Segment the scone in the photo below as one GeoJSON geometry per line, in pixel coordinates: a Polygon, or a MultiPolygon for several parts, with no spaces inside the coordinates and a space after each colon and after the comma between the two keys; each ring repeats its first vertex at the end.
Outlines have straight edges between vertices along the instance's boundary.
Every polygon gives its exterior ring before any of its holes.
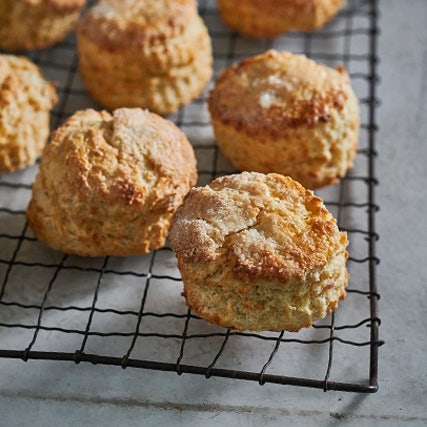
{"type": "Polygon", "coordinates": [[[343,5],[343,0],[241,0],[237,1],[233,0],[218,0],[218,7],[220,15],[226,25],[246,36],[259,37],[274,37],[291,30],[305,31],[306,32],[321,28],[329,22],[336,15],[343,5]]]}
{"type": "Polygon", "coordinates": [[[218,178],[208,186],[193,188],[188,194],[174,216],[170,232],[170,244],[176,254],[184,285],[184,294],[188,305],[201,317],[210,322],[226,328],[245,330],[297,331],[301,328],[310,326],[314,321],[325,316],[337,307],[338,301],[344,298],[348,279],[346,267],[347,251],[347,233],[339,231],[335,220],[325,207],[321,199],[292,179],[278,174],[263,174],[252,171],[218,178]]]}
{"type": "Polygon", "coordinates": [[[57,100],[56,91],[54,85],[46,80],[37,66],[28,59],[11,55],[0,55],[0,173],[10,172],[34,164],[36,160],[41,154],[47,140],[50,129],[50,111],[57,100]]]}
{"type": "Polygon", "coordinates": [[[84,15],[77,28],[79,61],[79,71],[88,93],[105,108],[112,109],[123,107],[142,107],[163,115],[170,114],[199,96],[212,76],[212,62],[211,41],[206,27],[197,12],[196,0],[101,0],[84,15]]]}
{"type": "Polygon", "coordinates": [[[237,169],[267,173],[274,172],[290,176],[306,187],[313,189],[336,183],[352,167],[358,144],[359,122],[359,107],[357,98],[351,86],[348,74],[340,67],[334,69],[318,64],[304,56],[271,50],[260,55],[248,58],[222,72],[209,95],[208,104],[217,144],[223,153],[237,169]]]}
{"type": "Polygon", "coordinates": [[[73,29],[74,25],[77,20],[81,10],[85,4],[87,0],[0,0],[0,47],[9,51],[19,51],[44,48],[48,47],[64,39],[68,32],[73,29]]]}
{"type": "Polygon", "coordinates": [[[173,214],[197,179],[196,162],[193,150],[185,135],[171,122],[155,114],[138,108],[130,109],[116,109],[112,114],[105,111],[98,112],[90,109],[77,112],[52,134],[50,142],[44,151],[39,171],[32,189],[32,196],[27,213],[28,222],[36,237],[52,248],[67,253],[85,256],[126,255],[143,254],[164,245],[173,214]]]}

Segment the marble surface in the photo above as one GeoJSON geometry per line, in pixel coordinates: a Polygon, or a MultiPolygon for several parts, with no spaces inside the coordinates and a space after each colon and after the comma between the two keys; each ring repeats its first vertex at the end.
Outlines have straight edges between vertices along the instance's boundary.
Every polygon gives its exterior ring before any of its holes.
{"type": "Polygon", "coordinates": [[[382,105],[377,111],[380,131],[377,136],[377,175],[380,182],[377,192],[377,201],[381,208],[377,216],[377,229],[381,237],[376,250],[381,261],[378,269],[378,283],[380,290],[381,337],[386,343],[379,351],[379,392],[371,395],[335,392],[324,393],[318,390],[267,384],[263,386],[243,381],[202,377],[188,374],[180,376],[170,373],[60,362],[0,360],[0,426],[7,426],[137,426],[218,426],[263,425],[273,426],[294,425],[315,426],[425,426],[427,422],[427,364],[424,357],[427,352],[427,318],[425,314],[427,299],[425,260],[426,256],[427,224],[425,213],[427,174],[427,145],[424,138],[427,133],[427,1],[381,0],[380,5],[379,73],[382,79],[377,91],[382,105]]]}

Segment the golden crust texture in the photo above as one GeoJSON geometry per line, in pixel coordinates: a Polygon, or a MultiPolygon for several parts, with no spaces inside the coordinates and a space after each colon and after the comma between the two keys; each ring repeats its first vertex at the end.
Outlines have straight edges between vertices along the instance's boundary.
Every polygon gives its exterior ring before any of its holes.
{"type": "Polygon", "coordinates": [[[297,30],[306,32],[321,28],[334,18],[343,5],[343,0],[241,0],[237,1],[233,0],[218,0],[218,7],[220,15],[225,24],[231,28],[247,36],[256,37],[274,37],[291,30],[297,30]]]}
{"type": "Polygon", "coordinates": [[[83,16],[78,26],[79,71],[88,93],[105,108],[112,109],[120,107],[142,107],[163,115],[170,114],[200,95],[212,75],[212,62],[211,41],[205,25],[197,13],[196,1],[192,0],[101,0],[83,16]]]}
{"type": "Polygon", "coordinates": [[[338,301],[344,298],[348,277],[346,267],[347,251],[347,234],[339,231],[335,220],[325,207],[321,199],[292,179],[278,174],[264,174],[253,172],[244,172],[215,179],[209,186],[193,188],[188,194],[174,216],[169,236],[171,247],[175,251],[184,285],[184,294],[187,304],[201,317],[210,322],[226,328],[241,330],[297,331],[301,328],[310,326],[314,321],[325,316],[337,307],[338,301]]]}
{"type": "Polygon", "coordinates": [[[359,110],[358,101],[352,89],[348,75],[342,67],[334,69],[318,64],[304,56],[271,50],[260,55],[248,58],[222,72],[209,95],[208,104],[217,144],[225,156],[240,170],[256,171],[265,173],[274,172],[290,176],[306,187],[313,189],[336,183],[352,167],[358,144],[359,120],[359,110]]]}
{"type": "Polygon", "coordinates": [[[10,55],[0,55],[0,173],[10,172],[34,164],[36,160],[41,154],[49,134],[50,111],[56,102],[57,98],[54,85],[46,81],[39,68],[27,58],[10,55]]]}
{"type": "Polygon", "coordinates": [[[64,39],[68,32],[72,30],[86,1],[87,0],[2,0],[0,3],[0,46],[9,51],[22,51],[34,49],[39,49],[48,47],[64,39]]]}
{"type": "Polygon", "coordinates": [[[52,134],[50,143],[46,146],[32,192],[32,196],[27,213],[28,223],[38,238],[53,249],[84,256],[127,255],[147,253],[164,245],[173,213],[181,203],[184,196],[197,181],[196,161],[193,150],[185,135],[171,122],[153,113],[137,108],[133,109],[121,108],[111,114],[105,111],[98,112],[90,109],[77,112],[52,134]]]}

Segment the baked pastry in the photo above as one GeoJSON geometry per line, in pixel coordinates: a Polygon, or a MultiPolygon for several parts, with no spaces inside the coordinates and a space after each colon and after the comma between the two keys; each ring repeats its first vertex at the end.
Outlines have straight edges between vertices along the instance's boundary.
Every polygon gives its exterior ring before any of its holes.
{"type": "Polygon", "coordinates": [[[184,286],[184,294],[187,304],[201,317],[210,322],[226,328],[241,330],[297,331],[301,328],[310,326],[314,321],[325,316],[337,307],[338,301],[344,298],[348,279],[346,267],[347,251],[347,233],[339,231],[335,220],[325,207],[321,199],[292,179],[279,174],[263,174],[252,171],[218,178],[208,186],[193,188],[188,194],[174,216],[170,232],[170,244],[176,255],[184,286]]]}
{"type": "Polygon", "coordinates": [[[226,25],[246,36],[259,37],[274,37],[291,30],[297,30],[306,32],[321,28],[329,22],[336,15],[343,5],[343,0],[241,0],[237,1],[233,0],[218,0],[218,7],[220,15],[226,25]]]}
{"type": "Polygon", "coordinates": [[[77,27],[80,74],[88,93],[105,108],[112,109],[120,107],[142,107],[166,116],[199,96],[212,76],[212,62],[211,41],[206,27],[198,14],[196,0],[101,0],[84,15],[77,27]]]}
{"type": "Polygon", "coordinates": [[[73,29],[74,25],[77,20],[81,10],[86,2],[86,0],[0,0],[0,47],[9,51],[19,51],[44,48],[48,47],[64,39],[68,32],[73,29]]]}
{"type": "Polygon", "coordinates": [[[234,166],[240,170],[256,171],[266,173],[275,172],[290,176],[306,187],[313,189],[336,183],[352,167],[358,144],[359,120],[358,100],[351,87],[349,76],[342,67],[334,69],[318,64],[304,56],[271,50],[260,55],[248,58],[222,72],[209,95],[208,104],[217,145],[234,166]]]}
{"type": "Polygon", "coordinates": [[[181,203],[184,196],[195,183],[197,178],[196,163],[193,149],[184,134],[171,122],[144,109],[117,109],[111,114],[105,111],[98,112],[90,109],[77,112],[52,134],[50,142],[44,151],[39,171],[32,189],[32,196],[27,213],[28,222],[36,237],[52,248],[67,253],[85,256],[126,255],[143,254],[163,246],[173,213],[181,203]]]}
{"type": "Polygon", "coordinates": [[[0,173],[10,172],[33,164],[40,155],[46,143],[50,130],[50,111],[57,100],[56,91],[54,85],[46,80],[37,66],[27,58],[1,54],[0,59],[0,173]]]}

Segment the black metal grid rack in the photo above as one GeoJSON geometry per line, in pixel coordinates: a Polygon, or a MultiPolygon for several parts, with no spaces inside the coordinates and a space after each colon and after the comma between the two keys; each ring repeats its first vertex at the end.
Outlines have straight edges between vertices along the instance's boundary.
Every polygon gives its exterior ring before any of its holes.
{"type": "MultiPolygon", "coordinates": [[[[350,242],[348,263],[350,278],[347,297],[335,313],[308,329],[295,333],[255,333],[224,330],[208,324],[187,310],[180,294],[182,286],[172,250],[166,248],[141,257],[90,259],[64,255],[47,249],[35,239],[25,221],[25,212],[37,166],[0,177],[0,356],[4,358],[60,360],[159,370],[250,380],[265,383],[287,384],[321,389],[368,393],[377,391],[379,332],[380,321],[377,310],[379,296],[376,283],[376,267],[379,261],[374,250],[378,236],[375,230],[375,214],[379,207],[375,204],[376,110],[378,12],[376,0],[348,0],[345,7],[333,21],[322,30],[307,34],[293,32],[274,39],[247,39],[227,30],[220,21],[214,0],[199,0],[199,11],[208,26],[212,38],[215,61],[215,75],[235,61],[271,48],[301,53],[331,66],[344,65],[349,72],[361,105],[361,123],[360,142],[355,167],[340,184],[318,192],[338,221],[340,228],[348,232],[350,242]]],[[[53,113],[52,128],[56,127],[77,109],[97,106],[86,95],[78,75],[74,35],[52,49],[28,53],[29,57],[39,64],[48,78],[58,82],[59,102],[53,113]]],[[[201,186],[220,175],[234,171],[216,148],[205,103],[209,86],[202,97],[170,117],[188,136],[196,152],[201,186]]]]}

